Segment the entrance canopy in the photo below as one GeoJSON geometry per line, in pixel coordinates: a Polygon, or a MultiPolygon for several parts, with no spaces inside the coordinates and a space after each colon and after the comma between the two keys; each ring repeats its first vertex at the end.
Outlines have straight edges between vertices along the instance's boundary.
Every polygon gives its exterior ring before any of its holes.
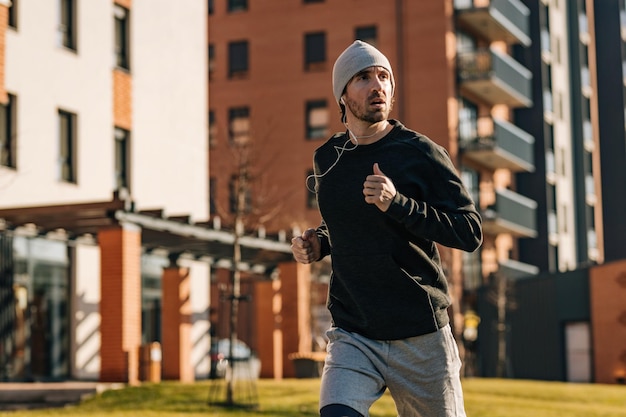
{"type": "MultiPolygon", "coordinates": [[[[214,227],[208,222],[197,223],[191,222],[189,216],[164,217],[162,209],[141,211],[135,211],[133,202],[120,199],[117,193],[111,201],[0,209],[0,218],[5,221],[4,229],[14,229],[25,226],[33,228],[38,235],[45,235],[51,232],[64,232],[69,240],[91,235],[96,240],[99,229],[129,224],[141,227],[142,246],[147,252],[159,250],[175,256],[186,254],[198,259],[232,269],[233,246],[235,241],[235,232],[214,227]]],[[[244,235],[239,238],[242,256],[241,269],[249,269],[261,272],[274,267],[279,263],[292,260],[290,245],[285,238],[244,235]]]]}

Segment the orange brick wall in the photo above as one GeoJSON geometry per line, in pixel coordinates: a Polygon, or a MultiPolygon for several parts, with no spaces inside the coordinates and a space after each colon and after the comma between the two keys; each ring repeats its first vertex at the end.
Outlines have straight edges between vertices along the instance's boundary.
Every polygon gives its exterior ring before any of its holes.
{"type": "Polygon", "coordinates": [[[190,297],[190,278],[188,268],[168,267],[163,270],[162,289],[162,372],[164,379],[173,380],[179,380],[185,382],[192,382],[195,378],[193,367],[191,363],[191,354],[192,344],[191,340],[192,312],[190,297]]]}
{"type": "Polygon", "coordinates": [[[260,378],[282,378],[283,373],[282,354],[282,338],[281,319],[282,297],[280,292],[281,284],[280,280],[274,281],[264,281],[257,283],[255,294],[255,305],[257,314],[255,316],[255,324],[257,328],[257,344],[259,347],[257,354],[261,364],[260,378]]]}
{"type": "Polygon", "coordinates": [[[6,33],[8,26],[8,7],[0,4],[0,103],[4,104],[8,102],[7,92],[5,88],[5,53],[6,37],[6,33]]]}
{"type": "Polygon", "coordinates": [[[590,272],[590,299],[593,336],[594,380],[599,383],[615,383],[618,376],[625,377],[626,373],[626,260],[591,267],[590,272]]]}
{"type": "Polygon", "coordinates": [[[119,127],[127,130],[131,130],[132,124],[132,79],[129,73],[116,69],[113,72],[113,102],[114,106],[113,111],[114,124],[119,127]]]}
{"type": "Polygon", "coordinates": [[[209,85],[211,110],[215,110],[216,132],[215,144],[210,151],[211,174],[217,179],[214,194],[219,206],[227,209],[229,198],[229,173],[234,171],[233,149],[228,144],[228,107],[250,106],[251,131],[255,153],[253,169],[257,174],[255,195],[263,196],[263,202],[256,201],[260,214],[268,219],[265,225],[268,231],[290,229],[294,224],[304,228],[320,224],[317,210],[306,207],[305,173],[312,168],[313,151],[326,140],[306,140],[305,135],[305,100],[327,99],[330,122],[329,134],[346,129],[340,122],[339,109],[332,94],[331,73],[334,60],[353,40],[355,27],[376,25],[378,33],[377,46],[389,57],[397,77],[396,103],[391,117],[400,119],[407,126],[427,135],[450,150],[452,157],[456,158],[456,145],[450,139],[450,132],[456,132],[456,124],[449,121],[454,108],[450,105],[455,99],[453,14],[452,1],[402,1],[402,17],[399,22],[395,8],[398,2],[363,1],[361,8],[342,0],[328,0],[324,3],[304,5],[302,1],[282,2],[279,7],[270,2],[253,3],[245,13],[229,14],[225,11],[225,2],[215,2],[215,12],[209,19],[209,41],[215,48],[215,65],[209,85]],[[304,33],[326,32],[326,62],[319,71],[304,71],[304,33]],[[228,41],[249,40],[249,75],[233,81],[228,78],[228,41]],[[285,24],[284,17],[289,13],[289,22],[285,24]],[[281,30],[266,29],[281,26],[281,30]]]}
{"type": "Polygon", "coordinates": [[[100,305],[101,317],[101,365],[100,380],[104,382],[118,382],[137,383],[139,379],[139,352],[141,341],[141,230],[118,228],[102,229],[98,234],[101,256],[101,301],[100,305]]]}
{"type": "Polygon", "coordinates": [[[114,0],[114,3],[123,7],[130,9],[132,4],[132,0],[114,0]]]}

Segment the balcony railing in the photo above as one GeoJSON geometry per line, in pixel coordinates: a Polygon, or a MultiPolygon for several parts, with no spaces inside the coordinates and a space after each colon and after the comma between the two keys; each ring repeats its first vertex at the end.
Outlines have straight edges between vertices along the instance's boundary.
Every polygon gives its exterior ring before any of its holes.
{"type": "Polygon", "coordinates": [[[533,238],[537,236],[536,217],[536,202],[519,194],[507,189],[498,189],[495,191],[496,197],[495,203],[482,212],[483,222],[483,230],[485,234],[493,235],[502,234],[510,234],[517,237],[522,237],[533,238]]]}
{"type": "Polygon", "coordinates": [[[458,22],[460,27],[477,34],[490,41],[504,41],[510,44],[522,44],[526,46],[531,44],[529,25],[530,11],[520,0],[484,0],[480,1],[464,0],[455,0],[455,6],[458,22]]]}
{"type": "Polygon", "coordinates": [[[491,126],[491,132],[487,135],[480,135],[472,138],[460,139],[460,146],[464,158],[493,170],[502,168],[517,172],[533,172],[535,167],[533,150],[534,144],[533,136],[507,121],[489,118],[491,126]]]}
{"type": "Polygon", "coordinates": [[[539,272],[539,268],[533,265],[521,262],[516,260],[511,259],[499,260],[498,263],[499,267],[497,273],[505,278],[514,280],[521,279],[537,275],[539,272]]]}
{"type": "Polygon", "coordinates": [[[526,68],[510,56],[488,48],[484,48],[475,51],[459,53],[457,57],[457,69],[461,93],[471,96],[468,98],[477,97],[492,105],[503,104],[513,107],[530,107],[532,103],[531,83],[532,73],[526,68]]]}

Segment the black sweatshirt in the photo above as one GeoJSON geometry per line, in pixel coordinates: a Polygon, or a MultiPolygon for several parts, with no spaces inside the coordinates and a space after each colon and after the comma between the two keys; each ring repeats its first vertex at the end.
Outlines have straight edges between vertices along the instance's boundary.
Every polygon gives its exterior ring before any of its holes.
{"type": "Polygon", "coordinates": [[[436,243],[467,251],[475,251],[482,242],[481,219],[470,196],[464,187],[446,150],[426,137],[406,128],[399,121],[389,120],[395,126],[386,136],[371,144],[354,147],[346,133],[337,133],[315,152],[314,161],[318,202],[323,221],[316,231],[322,242],[322,258],[331,254],[332,272],[327,305],[335,326],[378,340],[394,340],[430,333],[448,324],[447,308],[450,304],[447,284],[436,243]],[[382,172],[393,181],[398,193],[385,213],[364,201],[363,184],[367,176],[373,173],[373,163],[378,163],[382,172]]]}

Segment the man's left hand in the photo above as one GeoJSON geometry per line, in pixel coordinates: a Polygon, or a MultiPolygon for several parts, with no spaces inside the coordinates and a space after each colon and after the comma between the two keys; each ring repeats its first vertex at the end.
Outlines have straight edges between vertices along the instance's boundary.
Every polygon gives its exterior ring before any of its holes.
{"type": "Polygon", "coordinates": [[[364,184],[363,193],[365,197],[365,201],[369,204],[375,204],[381,211],[386,212],[390,206],[393,199],[397,192],[393,182],[380,169],[377,162],[373,166],[373,174],[367,176],[364,184]]]}

